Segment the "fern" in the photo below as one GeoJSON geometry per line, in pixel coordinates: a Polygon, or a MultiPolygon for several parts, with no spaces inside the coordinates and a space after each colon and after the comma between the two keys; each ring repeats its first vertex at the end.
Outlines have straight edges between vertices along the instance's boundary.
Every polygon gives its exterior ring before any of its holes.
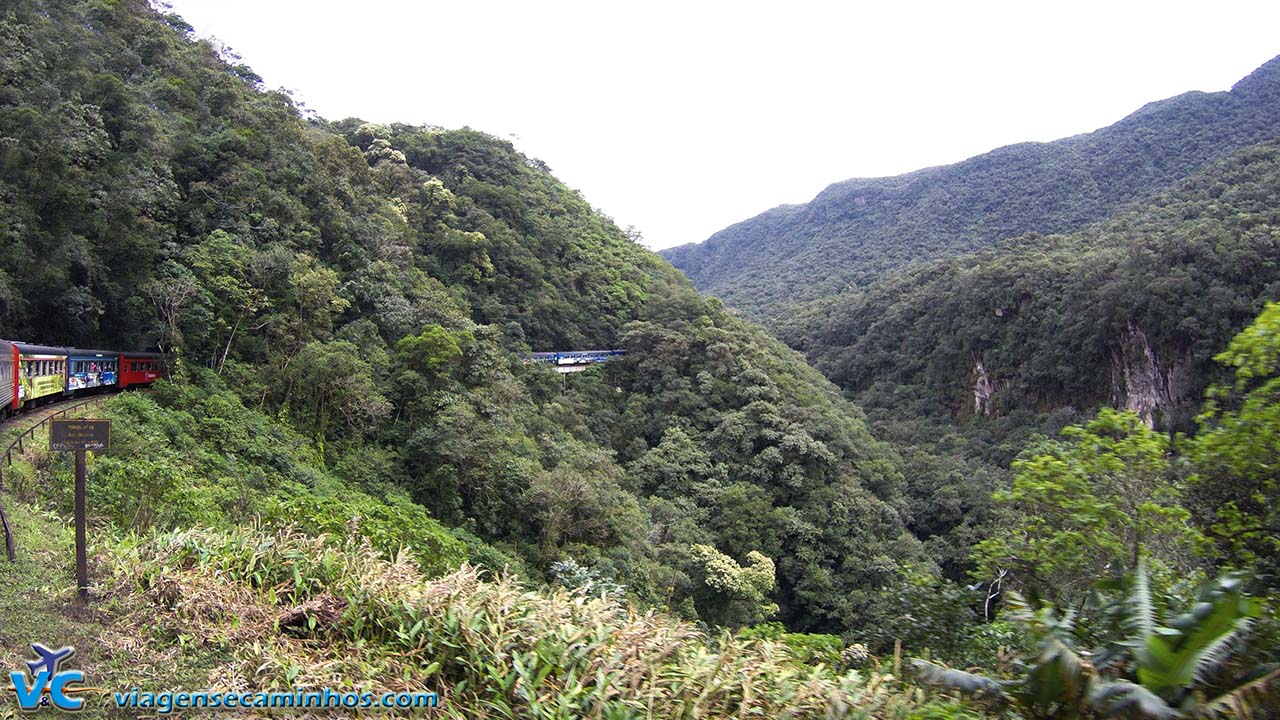
{"type": "Polygon", "coordinates": [[[1134,575],[1131,591],[1129,597],[1129,618],[1128,629],[1145,644],[1154,632],[1155,626],[1155,611],[1150,586],[1149,578],[1145,561],[1140,561],[1134,575]]]}
{"type": "Polygon", "coordinates": [[[1227,575],[1202,590],[1197,601],[1189,611],[1179,616],[1167,628],[1155,628],[1138,647],[1135,657],[1138,663],[1138,678],[1142,685],[1162,695],[1177,695],[1194,684],[1208,682],[1211,676],[1230,656],[1232,647],[1244,634],[1262,610],[1257,600],[1243,596],[1243,585],[1238,576],[1227,575]]]}

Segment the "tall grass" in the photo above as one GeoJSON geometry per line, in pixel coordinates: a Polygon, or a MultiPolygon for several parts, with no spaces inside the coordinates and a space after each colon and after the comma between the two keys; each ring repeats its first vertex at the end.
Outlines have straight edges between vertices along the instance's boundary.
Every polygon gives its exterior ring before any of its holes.
{"type": "Polygon", "coordinates": [[[116,594],[136,611],[136,622],[198,642],[226,646],[235,657],[211,681],[227,688],[250,689],[332,686],[375,690],[430,690],[441,694],[443,716],[474,718],[908,718],[919,700],[884,674],[837,673],[824,665],[806,665],[783,643],[704,634],[695,627],[661,613],[637,611],[608,598],[594,598],[567,591],[533,591],[509,577],[486,578],[469,565],[435,580],[423,577],[407,552],[388,562],[362,540],[307,537],[290,531],[193,529],[138,538],[115,550],[116,594]]]}

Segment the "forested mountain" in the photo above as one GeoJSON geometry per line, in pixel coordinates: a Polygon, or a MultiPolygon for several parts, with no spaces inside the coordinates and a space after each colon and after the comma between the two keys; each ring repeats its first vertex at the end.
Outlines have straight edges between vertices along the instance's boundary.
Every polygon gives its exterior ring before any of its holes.
{"type": "Polygon", "coordinates": [[[954,417],[1112,405],[1131,409],[1162,427],[1188,428],[1206,385],[1214,378],[1213,356],[1272,299],[1280,296],[1280,145],[1267,143],[1233,153],[1136,209],[1122,212],[1105,222],[1068,236],[1032,234],[1006,240],[981,252],[926,264],[878,282],[863,291],[824,303],[792,326],[792,339],[826,375],[867,403],[898,408],[899,413],[954,417]]]}
{"type": "Polygon", "coordinates": [[[287,95],[264,90],[250,69],[198,40],[180,19],[155,13],[142,1],[24,0],[8,5],[0,29],[0,335],[53,344],[162,349],[173,352],[190,381],[218,400],[216,411],[180,393],[172,401],[197,417],[196,440],[242,446],[234,462],[206,454],[190,473],[224,475],[238,490],[212,494],[229,518],[247,517],[287,490],[290,503],[319,483],[228,423],[238,404],[257,409],[319,447],[325,471],[372,494],[405,493],[442,522],[521,559],[535,578],[553,577],[552,565],[568,563],[617,585],[639,600],[730,626],[758,618],[766,604],[763,588],[713,589],[703,581],[714,568],[776,564],[780,617],[796,627],[847,628],[901,563],[926,560],[903,524],[902,474],[894,452],[871,437],[859,412],[793,352],[699,295],[672,266],[634,242],[548,171],[504,142],[475,131],[304,119],[287,95]],[[567,379],[522,361],[529,351],[614,347],[629,350],[624,360],[567,379]]]}
{"type": "Polygon", "coordinates": [[[891,178],[857,179],[833,184],[805,205],[779,207],[720,231],[704,242],[663,251],[663,255],[685,272],[702,292],[722,298],[731,307],[776,329],[798,303],[848,293],[909,264],[979,250],[1002,239],[1034,232],[1049,234],[1076,231],[1131,203],[1152,197],[1210,162],[1251,144],[1280,137],[1280,61],[1277,57],[1238,83],[1228,92],[1192,92],[1150,104],[1110,127],[1054,142],[1014,144],[953,165],[931,168],[891,178]]]}

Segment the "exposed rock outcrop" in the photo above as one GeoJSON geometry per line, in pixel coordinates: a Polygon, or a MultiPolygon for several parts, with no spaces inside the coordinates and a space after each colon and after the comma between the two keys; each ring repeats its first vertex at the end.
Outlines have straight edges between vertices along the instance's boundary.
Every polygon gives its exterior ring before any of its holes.
{"type": "Polygon", "coordinates": [[[1148,427],[1155,427],[1156,418],[1169,416],[1172,410],[1188,401],[1188,393],[1192,386],[1190,374],[1190,357],[1186,354],[1163,364],[1151,346],[1145,333],[1131,321],[1120,337],[1117,349],[1113,349],[1111,366],[1113,403],[1118,407],[1136,412],[1148,427]]]}
{"type": "Polygon", "coordinates": [[[973,387],[975,404],[974,411],[975,415],[991,416],[993,409],[991,400],[995,390],[994,386],[982,362],[976,360],[974,369],[975,379],[973,387]]]}

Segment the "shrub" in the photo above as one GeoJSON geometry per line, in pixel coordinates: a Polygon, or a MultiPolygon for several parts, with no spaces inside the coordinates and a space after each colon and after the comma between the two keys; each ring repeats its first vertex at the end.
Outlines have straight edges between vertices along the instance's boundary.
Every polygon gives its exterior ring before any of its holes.
{"type": "Polygon", "coordinates": [[[443,526],[430,517],[423,507],[392,495],[385,503],[360,493],[352,493],[348,498],[303,495],[267,502],[264,517],[270,522],[281,525],[290,524],[309,534],[315,535],[326,533],[339,537],[356,536],[367,539],[372,547],[388,558],[393,558],[403,549],[410,549],[423,572],[429,575],[438,575],[455,569],[468,559],[467,547],[443,526]]]}

